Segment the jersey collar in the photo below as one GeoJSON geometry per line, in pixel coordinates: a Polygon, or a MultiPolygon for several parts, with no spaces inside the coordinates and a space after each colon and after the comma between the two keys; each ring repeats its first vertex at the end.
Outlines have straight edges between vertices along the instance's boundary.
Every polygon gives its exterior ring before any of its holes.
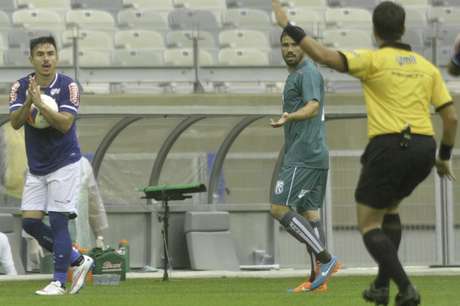
{"type": "Polygon", "coordinates": [[[388,47],[392,48],[401,49],[405,50],[410,51],[412,50],[410,45],[408,44],[403,43],[399,42],[385,42],[379,47],[382,48],[388,47]]]}
{"type": "Polygon", "coordinates": [[[305,58],[295,67],[294,71],[296,71],[302,68],[307,65],[307,63],[305,59],[305,58]]]}

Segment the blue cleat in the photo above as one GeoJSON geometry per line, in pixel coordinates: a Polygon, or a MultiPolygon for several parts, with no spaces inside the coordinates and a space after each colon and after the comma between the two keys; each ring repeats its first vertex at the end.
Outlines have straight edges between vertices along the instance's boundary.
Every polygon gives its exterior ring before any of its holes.
{"type": "Polygon", "coordinates": [[[338,264],[337,258],[336,256],[332,256],[330,261],[326,263],[321,264],[319,273],[317,274],[315,279],[312,283],[311,286],[311,290],[314,290],[318,288],[327,281],[330,276],[336,271],[336,267],[338,264]]]}

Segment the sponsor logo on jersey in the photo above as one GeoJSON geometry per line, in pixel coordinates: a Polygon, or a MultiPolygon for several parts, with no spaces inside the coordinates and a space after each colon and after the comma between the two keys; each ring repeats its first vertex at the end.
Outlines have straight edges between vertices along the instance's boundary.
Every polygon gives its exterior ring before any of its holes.
{"type": "Polygon", "coordinates": [[[78,86],[76,83],[70,83],[68,87],[69,88],[70,102],[73,104],[77,107],[79,106],[80,101],[78,86]]]}
{"type": "Polygon", "coordinates": [[[17,80],[12,86],[10,92],[10,102],[12,102],[16,101],[17,97],[17,93],[20,86],[20,84],[17,80]]]}
{"type": "Polygon", "coordinates": [[[299,200],[300,199],[304,197],[308,192],[309,194],[311,190],[302,189],[298,195],[299,200]]]}
{"type": "Polygon", "coordinates": [[[52,88],[50,91],[50,95],[52,96],[57,95],[59,94],[61,89],[59,88],[52,88]]]}
{"type": "Polygon", "coordinates": [[[276,182],[275,193],[275,194],[279,194],[283,193],[284,189],[284,181],[279,180],[276,182]]]}

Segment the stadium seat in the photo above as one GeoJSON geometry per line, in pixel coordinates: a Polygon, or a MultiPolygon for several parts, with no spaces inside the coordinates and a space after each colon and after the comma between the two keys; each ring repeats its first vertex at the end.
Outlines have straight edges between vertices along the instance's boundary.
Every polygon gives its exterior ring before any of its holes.
{"type": "MultiPolygon", "coordinates": [[[[122,9],[123,9],[123,0],[96,0],[98,1],[90,0],[73,0],[72,3],[72,8],[77,9],[91,9],[107,11],[113,14],[115,14],[122,9]]],[[[60,0],[56,0],[54,1],[58,1],[60,0]]]]}
{"type": "Polygon", "coordinates": [[[119,12],[117,18],[119,27],[122,28],[143,29],[159,31],[163,32],[169,29],[169,25],[167,20],[167,16],[160,13],[155,9],[126,9],[119,12]]]}
{"type": "MultiPolygon", "coordinates": [[[[82,48],[79,50],[78,57],[79,61],[79,65],[83,67],[107,67],[111,66],[112,62],[111,58],[113,58],[111,54],[112,50],[111,49],[103,50],[86,50],[82,48]]],[[[62,65],[66,66],[73,65],[73,52],[72,48],[63,48],[60,53],[60,60],[62,65]]]]}
{"type": "Polygon", "coordinates": [[[65,26],[63,18],[55,11],[43,9],[26,9],[13,12],[12,17],[12,22],[14,26],[20,26],[26,28],[43,29],[64,30],[65,26]]]}
{"type": "Polygon", "coordinates": [[[114,32],[114,24],[115,24],[113,16],[109,12],[98,10],[80,9],[82,10],[73,10],[69,11],[66,15],[66,23],[69,25],[77,24],[80,28],[89,29],[108,31],[114,32]]]}
{"type": "MultiPolygon", "coordinates": [[[[79,33],[79,49],[94,50],[109,50],[113,49],[114,45],[114,40],[112,34],[102,31],[91,30],[85,29],[80,29],[78,33],[79,33]]],[[[74,30],[67,30],[63,32],[62,39],[64,47],[70,46],[74,43],[72,39],[74,34],[74,30]]]]}
{"type": "Polygon", "coordinates": [[[422,27],[426,27],[428,23],[427,14],[427,9],[420,7],[421,8],[407,7],[405,8],[406,16],[406,27],[415,27],[419,28],[422,27]]]}
{"type": "Polygon", "coordinates": [[[437,35],[438,40],[441,45],[451,45],[454,41],[456,37],[460,32],[460,21],[456,24],[440,24],[438,28],[437,35]]]}
{"type": "Polygon", "coordinates": [[[426,54],[425,53],[425,49],[429,47],[428,46],[425,41],[424,33],[425,29],[423,28],[406,28],[405,32],[402,38],[402,41],[406,43],[410,44],[411,47],[413,51],[417,52],[422,55],[426,54]]]}
{"type": "Polygon", "coordinates": [[[194,9],[206,10],[217,11],[221,11],[226,9],[226,4],[225,0],[173,0],[173,5],[176,7],[194,9]]]}
{"type": "Polygon", "coordinates": [[[117,31],[114,36],[116,48],[135,49],[164,49],[165,47],[163,35],[160,32],[138,29],[140,30],[125,30],[117,31]]]}
{"type": "Polygon", "coordinates": [[[22,242],[20,222],[15,222],[15,218],[12,214],[0,213],[0,232],[3,232],[7,236],[11,249],[14,264],[18,274],[25,274],[22,256],[21,247],[22,242]]]}
{"type": "Polygon", "coordinates": [[[58,50],[62,47],[62,43],[61,38],[62,32],[51,31],[43,29],[23,28],[11,28],[8,32],[8,44],[10,48],[17,48],[29,50],[29,44],[30,40],[37,37],[44,36],[52,35],[55,39],[58,50]]]}
{"type": "Polygon", "coordinates": [[[230,47],[231,48],[255,48],[263,50],[269,50],[270,46],[268,38],[264,32],[253,30],[227,30],[219,32],[219,43],[222,48],[230,47]]]}
{"type": "Polygon", "coordinates": [[[1,10],[6,11],[4,12],[12,13],[13,11],[17,10],[17,7],[16,0],[1,0],[0,2],[1,10]]]}
{"type": "Polygon", "coordinates": [[[140,49],[115,49],[113,52],[113,64],[118,66],[129,67],[149,67],[162,66],[164,65],[163,54],[164,50],[140,49]]]}
{"type": "Polygon", "coordinates": [[[270,51],[269,55],[269,59],[270,65],[279,66],[284,66],[285,64],[285,62],[282,56],[281,49],[279,48],[274,48],[270,51]]]}
{"type": "Polygon", "coordinates": [[[31,65],[29,60],[29,56],[30,54],[29,49],[19,48],[11,48],[9,49],[4,51],[4,63],[6,66],[21,67],[30,67],[31,65]]]}
{"type": "Polygon", "coordinates": [[[230,230],[230,218],[228,212],[215,211],[211,212],[201,211],[189,211],[185,213],[184,229],[190,261],[191,268],[194,270],[239,270],[239,263],[233,239],[230,230]]]}
{"type": "MultiPolygon", "coordinates": [[[[324,19],[321,14],[314,10],[310,10],[305,8],[287,8],[286,12],[288,16],[289,20],[300,26],[310,35],[314,37],[318,37],[319,33],[324,29],[325,24],[324,19]]],[[[276,24],[276,20],[274,14],[272,14],[272,20],[273,24],[276,24]]]]}
{"type": "Polygon", "coordinates": [[[456,24],[460,23],[460,7],[453,7],[441,6],[439,7],[435,7],[431,8],[430,13],[430,19],[431,21],[445,24],[456,24]]]}
{"type": "Polygon", "coordinates": [[[237,9],[230,9],[223,11],[222,22],[223,26],[229,28],[252,29],[266,30],[271,24],[270,17],[265,11],[256,9],[237,9]]]}
{"type": "Polygon", "coordinates": [[[263,0],[226,0],[227,6],[229,8],[249,8],[260,9],[271,13],[272,11],[271,1],[263,0]]]}
{"type": "Polygon", "coordinates": [[[198,35],[198,42],[199,48],[208,49],[217,49],[217,45],[214,36],[210,32],[202,31],[197,32],[187,31],[171,31],[166,34],[166,43],[168,47],[179,48],[193,48],[193,43],[192,39],[193,35],[198,35]]]}
{"type": "Polygon", "coordinates": [[[370,12],[364,9],[354,8],[330,8],[325,11],[325,19],[327,27],[344,28],[351,28],[356,27],[367,28],[371,27],[372,23],[372,18],[370,12]]]}
{"type": "MultiPolygon", "coordinates": [[[[176,49],[166,49],[164,52],[164,61],[166,65],[177,66],[193,66],[193,50],[189,48],[178,48],[176,49]]],[[[199,50],[199,66],[213,66],[214,62],[212,54],[204,50],[199,50]]]]}
{"type": "Polygon", "coordinates": [[[269,65],[269,60],[267,52],[264,52],[259,49],[227,48],[219,51],[218,57],[218,61],[220,65],[229,66],[265,66],[269,65]]]}
{"type": "MultiPolygon", "coordinates": [[[[398,0],[394,1],[397,2],[404,6],[427,6],[431,5],[431,0],[398,0]]],[[[380,0],[381,3],[384,0],[380,0]]]]}
{"type": "Polygon", "coordinates": [[[327,46],[337,49],[349,50],[356,49],[370,49],[374,48],[371,32],[363,30],[355,29],[331,29],[323,31],[323,43],[327,46]]]}
{"type": "Polygon", "coordinates": [[[379,1],[380,0],[329,0],[327,4],[331,7],[347,7],[364,8],[370,11],[374,10],[373,9],[379,1]]]}
{"type": "Polygon", "coordinates": [[[281,4],[288,7],[293,7],[300,8],[300,7],[317,10],[320,11],[324,11],[327,7],[327,0],[281,0],[281,4]]]}
{"type": "Polygon", "coordinates": [[[8,32],[11,28],[11,24],[9,16],[5,11],[0,11],[0,32],[3,33],[7,34],[8,32]]]}
{"type": "Polygon", "coordinates": [[[216,32],[220,27],[216,17],[212,12],[205,10],[176,9],[168,14],[168,19],[171,29],[178,30],[198,30],[203,31],[216,32]]]}
{"type": "Polygon", "coordinates": [[[70,0],[16,0],[17,2],[17,7],[20,9],[26,8],[29,9],[45,9],[54,10],[60,12],[66,12],[66,11],[71,9],[71,4],[70,0]]]}
{"type": "Polygon", "coordinates": [[[143,9],[155,9],[158,11],[172,11],[174,8],[172,0],[153,0],[155,1],[149,0],[123,0],[123,3],[124,7],[128,8],[143,9]]]}

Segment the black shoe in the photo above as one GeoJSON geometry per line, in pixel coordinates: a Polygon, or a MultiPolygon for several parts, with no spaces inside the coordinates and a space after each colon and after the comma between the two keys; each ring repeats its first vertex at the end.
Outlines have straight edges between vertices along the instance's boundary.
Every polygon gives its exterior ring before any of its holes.
{"type": "Polygon", "coordinates": [[[362,295],[364,300],[375,303],[375,305],[382,305],[387,306],[389,302],[389,288],[385,287],[380,288],[376,288],[374,283],[372,283],[369,288],[363,291],[362,295]]]}
{"type": "Polygon", "coordinates": [[[404,291],[397,294],[395,304],[397,306],[416,306],[420,304],[421,300],[420,294],[417,291],[413,285],[409,285],[404,291]]]}

